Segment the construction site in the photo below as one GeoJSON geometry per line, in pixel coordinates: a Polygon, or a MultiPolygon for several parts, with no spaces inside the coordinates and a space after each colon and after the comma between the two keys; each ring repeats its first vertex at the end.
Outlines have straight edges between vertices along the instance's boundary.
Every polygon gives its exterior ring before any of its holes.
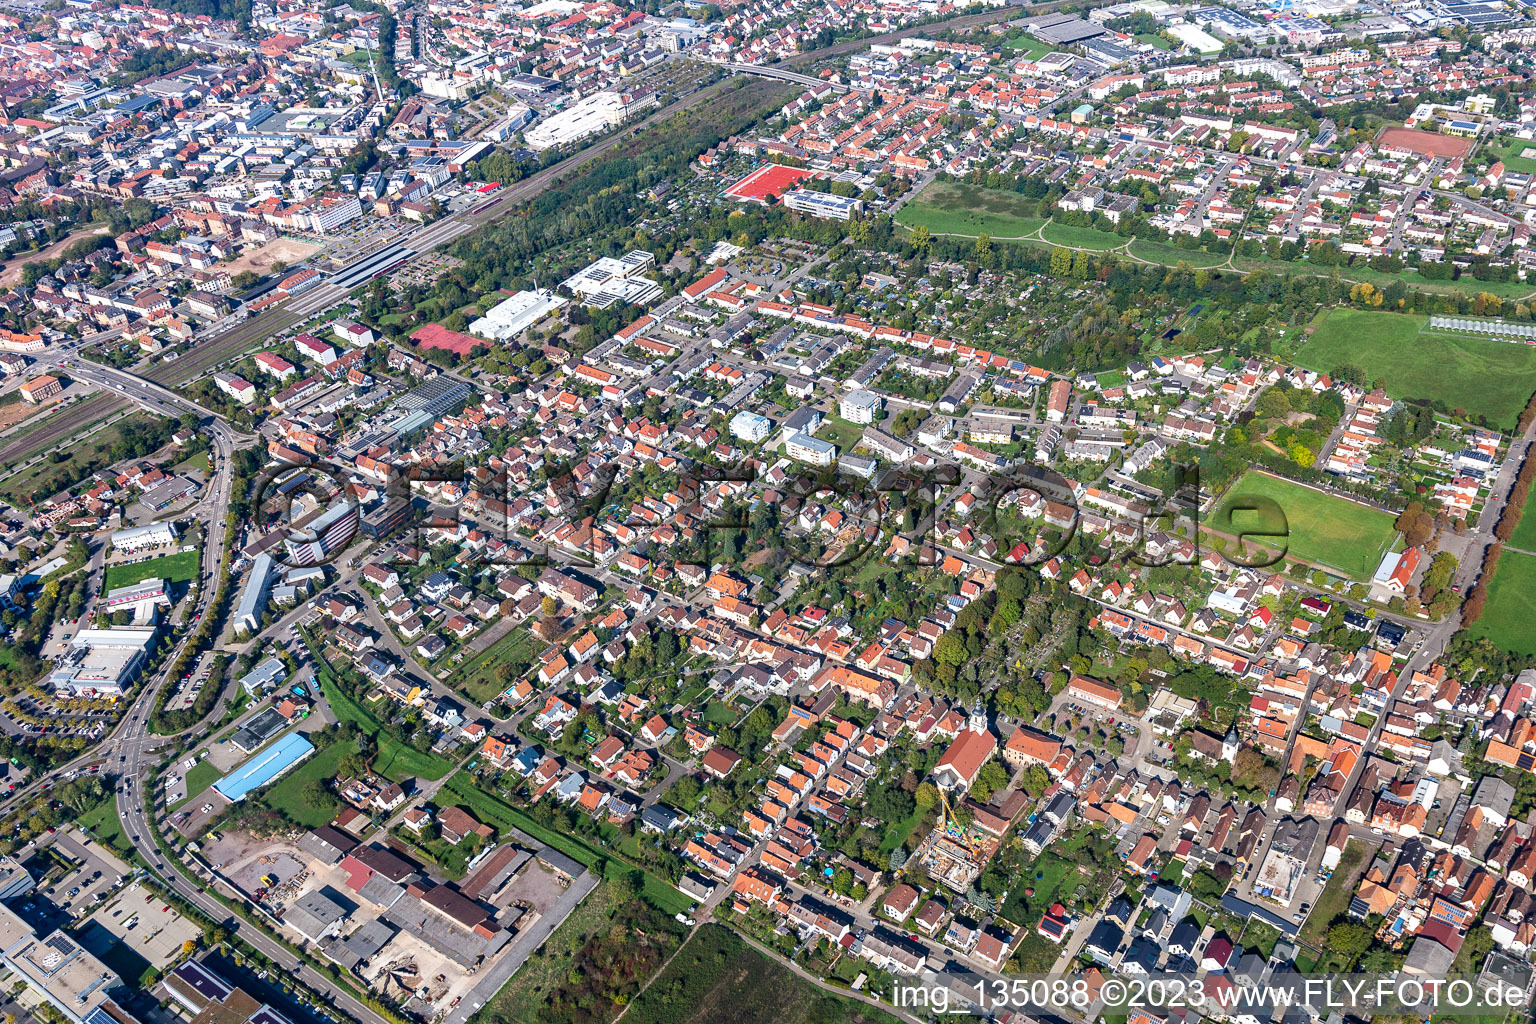
{"type": "Polygon", "coordinates": [[[260,839],[244,834],[222,835],[205,844],[204,851],[223,883],[252,900],[287,937],[329,959],[422,1020],[440,1020],[449,1014],[488,981],[528,955],[536,941],[570,911],[567,893],[584,868],[520,834],[486,848],[471,864],[466,877],[454,882],[441,880],[392,840],[370,844],[335,826],[325,826],[291,838],[260,839]]]}
{"type": "Polygon", "coordinates": [[[971,824],[963,824],[956,817],[947,797],[941,789],[940,821],[918,847],[917,859],[932,877],[955,892],[964,893],[979,876],[999,847],[999,839],[971,824]]]}

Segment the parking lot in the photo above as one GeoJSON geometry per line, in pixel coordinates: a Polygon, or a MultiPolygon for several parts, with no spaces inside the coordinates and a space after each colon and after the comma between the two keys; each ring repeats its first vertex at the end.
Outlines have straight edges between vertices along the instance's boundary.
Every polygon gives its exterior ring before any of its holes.
{"type": "Polygon", "coordinates": [[[128,875],[132,869],[94,840],[69,828],[53,836],[52,848],[79,865],[56,882],[42,889],[40,894],[70,918],[82,917],[95,902],[128,875]]]}
{"type": "Polygon", "coordinates": [[[211,788],[204,791],[200,800],[181,809],[172,816],[172,825],[185,836],[192,838],[202,834],[207,824],[219,816],[229,805],[229,801],[211,788]]]}
{"type": "Polygon", "coordinates": [[[198,940],[202,933],[201,927],[147,890],[134,883],[93,912],[82,934],[82,942],[90,948],[97,944],[119,941],[129,946],[158,970],[164,970],[179,957],[186,942],[198,940]]]}

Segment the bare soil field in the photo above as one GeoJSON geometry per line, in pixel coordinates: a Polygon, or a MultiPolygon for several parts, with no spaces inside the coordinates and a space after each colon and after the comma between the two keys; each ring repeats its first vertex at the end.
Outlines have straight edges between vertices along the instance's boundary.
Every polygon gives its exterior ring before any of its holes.
{"type": "Polygon", "coordinates": [[[280,261],[292,267],[321,249],[320,245],[287,238],[279,238],[257,249],[244,253],[226,267],[231,277],[248,270],[262,274],[267,273],[273,263],[280,261]]]}

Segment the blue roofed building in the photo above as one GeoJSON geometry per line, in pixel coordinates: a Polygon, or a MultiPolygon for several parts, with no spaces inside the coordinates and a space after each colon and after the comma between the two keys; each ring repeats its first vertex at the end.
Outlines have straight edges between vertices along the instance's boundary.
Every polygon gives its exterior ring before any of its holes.
{"type": "Polygon", "coordinates": [[[315,748],[305,737],[297,733],[290,733],[251,759],[215,784],[213,788],[231,802],[238,802],[250,793],[275,780],[312,754],[315,748]]]}

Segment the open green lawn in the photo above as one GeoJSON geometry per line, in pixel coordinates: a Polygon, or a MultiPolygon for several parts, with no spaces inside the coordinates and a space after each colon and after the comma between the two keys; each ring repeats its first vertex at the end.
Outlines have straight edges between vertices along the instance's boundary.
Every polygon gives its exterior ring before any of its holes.
{"type": "MultiPolygon", "coordinates": [[[[1287,540],[1290,556],[1332,568],[1356,580],[1368,580],[1395,537],[1394,517],[1389,513],[1257,471],[1250,471],[1232,488],[1209,523],[1212,529],[1229,534],[1255,530],[1280,532],[1287,540]],[[1231,512],[1235,498],[1270,497],[1279,507],[1283,517],[1248,511],[1231,512]]],[[[1265,546],[1278,547],[1278,540],[1265,546]]]]}
{"type": "Polygon", "coordinates": [[[263,801],[272,808],[279,809],[305,828],[315,828],[330,822],[337,812],[339,802],[332,802],[318,806],[305,799],[304,790],[308,783],[314,780],[326,781],[335,777],[339,763],[352,747],[350,740],[332,743],[316,752],[271,786],[263,797],[263,801]]]}
{"type": "Polygon", "coordinates": [[[1528,149],[1536,154],[1536,141],[1515,138],[1509,139],[1501,139],[1494,137],[1479,147],[1479,155],[1496,157],[1504,163],[1509,171],[1523,173],[1536,173],[1536,158],[1521,155],[1528,149]]]}
{"type": "Polygon", "coordinates": [[[206,473],[212,469],[207,451],[200,451],[174,468],[178,470],[194,470],[206,473]]]}
{"type": "Polygon", "coordinates": [[[895,1018],[882,1010],[853,999],[827,993],[751,947],[734,932],[718,924],[708,924],[695,933],[647,989],[638,996],[624,1018],[632,1024],[786,1024],[812,1021],[824,1024],[894,1024],[895,1018]]]}
{"type": "Polygon", "coordinates": [[[1509,541],[1509,546],[1529,552],[1536,553],[1536,513],[1527,509],[1521,517],[1517,526],[1509,541]]]}
{"type": "Polygon", "coordinates": [[[167,808],[173,811],[183,806],[202,794],[222,776],[221,772],[207,760],[201,760],[185,775],[186,787],[186,797],[167,808]]]}
{"type": "Polygon", "coordinates": [[[1128,250],[1131,255],[1149,262],[1170,266],[1177,266],[1181,261],[1196,269],[1217,267],[1224,263],[1228,257],[1197,250],[1188,250],[1171,244],[1143,239],[1133,239],[1128,250]]]}
{"type": "Polygon", "coordinates": [[[107,799],[80,817],[77,822],[80,827],[90,832],[94,838],[117,851],[125,853],[132,849],[117,813],[115,799],[107,799]]]}
{"type": "Polygon", "coordinates": [[[1013,56],[1023,59],[1037,60],[1052,51],[1052,47],[1040,40],[1026,34],[1005,41],[1002,45],[1003,50],[1010,51],[1013,56]]]}
{"type": "Polygon", "coordinates": [[[719,701],[711,701],[703,711],[702,718],[705,723],[720,726],[731,726],[739,716],[739,712],[726,703],[719,701]]]}
{"type": "Polygon", "coordinates": [[[826,417],[821,428],[815,433],[818,438],[832,442],[837,446],[839,456],[851,452],[862,436],[863,428],[834,414],[826,417]]]}
{"type": "Polygon", "coordinates": [[[392,781],[398,782],[410,777],[417,777],[433,780],[441,779],[454,768],[449,762],[435,755],[418,751],[385,732],[382,725],[374,715],[342,690],[326,670],[317,673],[325,699],[339,720],[355,722],[362,730],[373,736],[378,746],[373,761],[373,770],[392,781]]]}
{"type": "Polygon", "coordinates": [[[1048,242],[1079,249],[1101,251],[1115,249],[1123,246],[1130,240],[1113,233],[1099,230],[1095,228],[1062,224],[1053,222],[1046,225],[1040,235],[1048,242]]]}
{"type": "Polygon", "coordinates": [[[1045,222],[1036,215],[1037,202],[1012,192],[956,182],[936,180],[897,212],[896,221],[908,228],[924,226],[933,234],[946,234],[973,237],[983,233],[995,238],[1014,238],[1032,234],[1045,222]]]}
{"type": "Polygon", "coordinates": [[[200,560],[200,551],[185,551],[136,563],[111,566],[106,569],[103,578],[103,589],[107,592],[132,585],[146,579],[161,578],[173,583],[190,581],[198,574],[200,560]]]}
{"type": "Polygon", "coordinates": [[[1168,40],[1156,33],[1139,33],[1134,37],[1139,41],[1150,45],[1158,49],[1166,50],[1171,49],[1171,45],[1168,40]]]}
{"type": "Polygon", "coordinates": [[[1469,629],[1474,636],[1485,637],[1502,649],[1524,654],[1536,654],[1536,630],[1531,629],[1531,623],[1536,620],[1536,557],[1506,550],[1501,555],[1488,589],[1488,601],[1482,616],[1469,629]]]}
{"type": "Polygon", "coordinates": [[[1315,331],[1296,356],[1298,364],[1320,372],[1331,372],[1344,363],[1359,366],[1370,380],[1383,378],[1388,394],[1396,398],[1440,399],[1453,409],[1459,407],[1508,429],[1536,390],[1536,351],[1526,345],[1492,341],[1480,336],[1461,336],[1420,330],[1427,319],[1423,316],[1355,310],[1332,310],[1315,323],[1315,331]]]}

